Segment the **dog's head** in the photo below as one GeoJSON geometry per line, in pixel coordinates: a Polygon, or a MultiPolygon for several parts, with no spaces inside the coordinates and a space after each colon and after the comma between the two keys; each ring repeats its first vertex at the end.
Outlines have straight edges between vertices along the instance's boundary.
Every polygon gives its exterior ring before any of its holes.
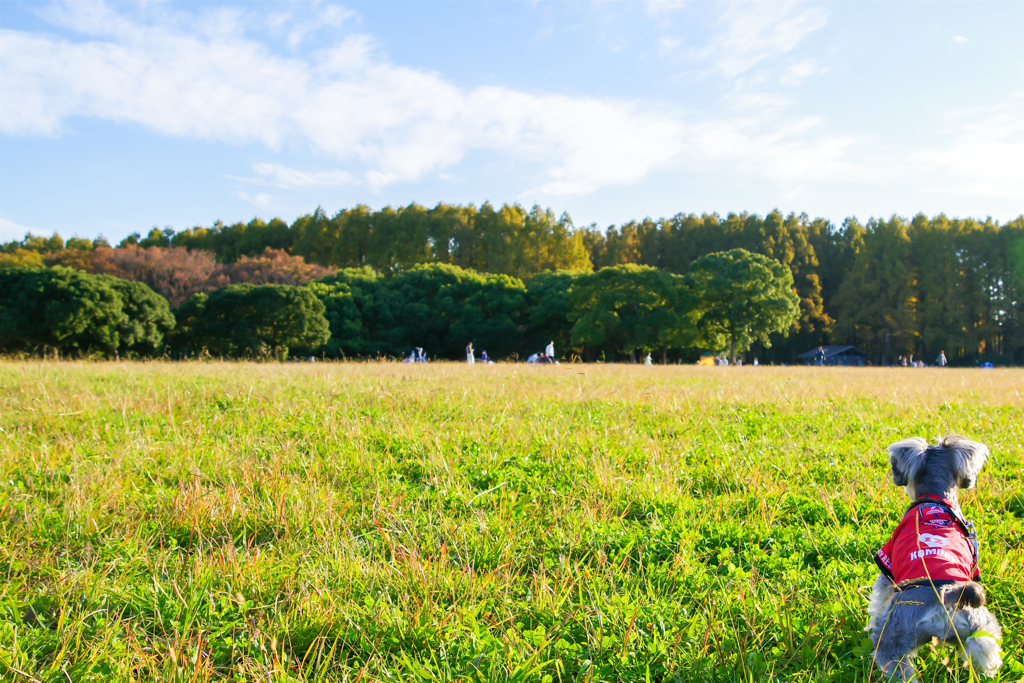
{"type": "Polygon", "coordinates": [[[940,439],[930,447],[923,438],[914,437],[888,445],[893,483],[899,486],[905,486],[910,497],[914,499],[920,494],[929,493],[937,495],[944,495],[958,488],[969,489],[975,485],[977,477],[989,454],[988,448],[984,445],[956,435],[950,435],[940,439]]]}

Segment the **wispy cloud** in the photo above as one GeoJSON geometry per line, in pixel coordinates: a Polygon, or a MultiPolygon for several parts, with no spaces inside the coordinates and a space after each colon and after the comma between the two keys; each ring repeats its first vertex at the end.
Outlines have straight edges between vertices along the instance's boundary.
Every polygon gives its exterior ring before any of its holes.
{"type": "Polygon", "coordinates": [[[232,179],[252,184],[273,186],[283,189],[289,189],[322,186],[338,186],[351,184],[354,180],[352,174],[343,170],[313,171],[301,171],[278,164],[261,162],[252,164],[253,170],[259,175],[249,178],[234,176],[226,176],[232,179]]]}
{"type": "Polygon", "coordinates": [[[1024,166],[1020,161],[1024,156],[1024,91],[1015,94],[998,105],[981,108],[966,108],[949,113],[945,118],[944,144],[933,144],[912,154],[909,161],[917,172],[931,180],[927,183],[932,191],[965,196],[998,197],[1020,200],[1024,179],[1024,166]]]}
{"type": "Polygon", "coordinates": [[[677,12],[683,8],[685,4],[685,0],[649,0],[646,4],[647,13],[653,17],[663,17],[677,12]]]}
{"type": "Polygon", "coordinates": [[[820,65],[816,59],[804,59],[790,66],[780,80],[783,85],[795,86],[801,84],[807,77],[826,73],[828,69],[820,65]]]}
{"type": "Polygon", "coordinates": [[[244,201],[262,209],[268,209],[273,207],[273,196],[268,193],[262,193],[250,194],[245,191],[238,191],[238,197],[244,201]]]}
{"type": "Polygon", "coordinates": [[[824,9],[795,2],[737,2],[726,4],[718,23],[720,30],[712,39],[707,47],[698,53],[699,57],[711,60],[721,73],[729,77],[734,77],[752,68],[767,59],[790,52],[811,33],[823,27],[827,22],[827,14],[824,9]]]}
{"type": "Polygon", "coordinates": [[[308,36],[326,28],[340,28],[348,21],[358,16],[354,11],[339,5],[327,5],[323,6],[314,4],[312,17],[305,19],[297,18],[297,12],[293,9],[271,13],[268,17],[266,23],[273,32],[285,35],[287,44],[293,49],[297,49],[305,40],[308,36]]]}
{"type": "Polygon", "coordinates": [[[678,48],[682,43],[681,39],[669,36],[661,37],[658,43],[659,50],[663,55],[671,52],[678,48]]]}
{"type": "Polygon", "coordinates": [[[55,231],[26,226],[4,218],[0,217],[0,236],[4,242],[19,239],[25,235],[30,234],[38,236],[52,236],[55,231]]]}
{"type": "Polygon", "coordinates": [[[964,44],[968,42],[968,40],[966,37],[957,35],[959,36],[953,36],[952,41],[958,44],[964,44]]]}

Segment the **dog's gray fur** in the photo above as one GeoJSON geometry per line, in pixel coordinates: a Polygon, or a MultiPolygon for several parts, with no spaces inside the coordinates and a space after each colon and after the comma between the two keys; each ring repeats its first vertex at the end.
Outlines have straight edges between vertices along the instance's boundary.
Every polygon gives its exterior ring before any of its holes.
{"type": "MultiPolygon", "coordinates": [[[[916,673],[911,661],[920,647],[934,638],[961,646],[966,659],[977,672],[992,677],[1001,665],[999,643],[1002,633],[997,620],[984,606],[985,598],[983,587],[975,582],[963,582],[936,587],[920,587],[898,592],[886,576],[880,574],[876,580],[868,606],[869,620],[867,628],[875,645],[874,662],[888,675],[910,680],[916,673]],[[986,635],[972,636],[976,631],[983,631],[986,635]]],[[[911,501],[928,494],[943,497],[958,506],[957,490],[972,488],[988,455],[987,446],[951,434],[930,447],[924,439],[917,437],[894,443],[889,447],[892,480],[896,485],[905,486],[911,501]]]]}

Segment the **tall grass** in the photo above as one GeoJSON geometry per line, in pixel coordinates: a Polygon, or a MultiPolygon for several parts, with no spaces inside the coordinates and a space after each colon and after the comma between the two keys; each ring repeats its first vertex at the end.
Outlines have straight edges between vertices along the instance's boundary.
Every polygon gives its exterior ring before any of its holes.
{"type": "MultiPolygon", "coordinates": [[[[4,363],[0,367],[0,674],[6,680],[41,681],[535,681],[874,681],[864,628],[865,593],[875,574],[870,558],[902,516],[906,495],[890,483],[884,446],[900,438],[954,431],[987,443],[993,452],[976,489],[961,501],[980,529],[982,569],[991,606],[1005,628],[1003,681],[1023,679],[1024,525],[1024,371],[960,370],[457,365],[4,363]]],[[[952,649],[927,647],[921,658],[923,681],[970,680],[952,649]]]]}

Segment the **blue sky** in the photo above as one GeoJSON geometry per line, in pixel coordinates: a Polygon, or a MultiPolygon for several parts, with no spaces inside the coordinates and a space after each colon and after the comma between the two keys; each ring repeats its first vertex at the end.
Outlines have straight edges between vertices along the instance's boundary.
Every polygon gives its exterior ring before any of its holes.
{"type": "Polygon", "coordinates": [[[534,203],[570,214],[578,226],[687,213],[796,211],[833,220],[918,213],[1010,220],[1024,213],[1024,55],[1019,45],[1024,3],[505,2],[29,3],[5,0],[0,10],[0,239],[18,239],[27,231],[119,239],[132,232],[280,216],[289,221],[320,206],[330,213],[358,204],[534,203]]]}

